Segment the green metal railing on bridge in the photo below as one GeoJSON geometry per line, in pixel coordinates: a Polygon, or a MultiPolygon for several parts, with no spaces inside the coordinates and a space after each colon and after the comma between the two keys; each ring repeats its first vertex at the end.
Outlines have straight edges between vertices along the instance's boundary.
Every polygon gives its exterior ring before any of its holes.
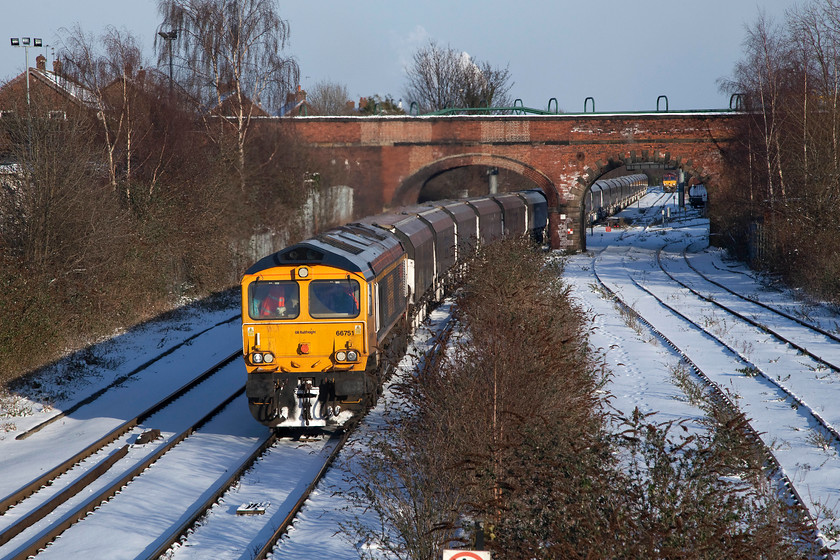
{"type": "MultiPolygon", "coordinates": [[[[577,115],[585,114],[590,115],[624,115],[658,113],[685,114],[744,112],[744,93],[733,93],[730,99],[730,107],[726,109],[709,109],[669,110],[667,95],[661,95],[657,98],[655,111],[650,110],[636,111],[618,111],[596,112],[594,97],[585,97],[582,113],[560,112],[557,98],[553,97],[548,100],[547,109],[541,109],[525,107],[522,99],[517,98],[511,106],[490,107],[486,103],[476,107],[450,107],[427,113],[421,115],[419,105],[416,101],[412,101],[408,110],[405,114],[409,116],[438,116],[461,115],[577,115]],[[660,106],[664,100],[664,111],[660,106]]],[[[379,116],[384,114],[378,102],[371,116],[379,116]]],[[[304,105],[298,112],[297,116],[309,116],[308,107],[304,105]]]]}
{"type": "Polygon", "coordinates": [[[741,94],[733,94],[729,109],[711,109],[669,110],[667,96],[661,95],[657,98],[656,109],[644,111],[620,111],[596,112],[594,97],[587,97],[584,102],[584,108],[582,113],[564,112],[559,111],[557,98],[550,98],[546,110],[529,107],[525,107],[521,99],[515,99],[513,106],[491,107],[487,106],[471,107],[458,107],[446,108],[421,115],[419,111],[419,107],[415,101],[411,103],[408,115],[413,116],[481,115],[548,115],[613,114],[624,115],[658,113],[673,114],[678,113],[682,114],[689,113],[693,114],[708,113],[729,113],[743,110],[743,104],[741,100],[741,94]],[[664,111],[660,106],[664,100],[664,111]]]}
{"type": "MultiPolygon", "coordinates": [[[[669,110],[667,96],[661,95],[656,99],[656,110],[596,112],[594,97],[585,97],[582,113],[560,111],[557,98],[552,97],[548,101],[546,109],[541,109],[526,107],[521,99],[515,99],[513,106],[492,107],[485,105],[474,107],[452,107],[421,114],[417,102],[412,100],[409,109],[404,115],[413,116],[485,115],[584,115],[625,115],[659,113],[673,114],[728,113],[744,111],[744,93],[734,93],[730,99],[730,107],[726,109],[709,109],[669,110]],[[664,100],[664,111],[660,106],[664,100]]],[[[304,105],[297,112],[296,116],[309,116],[308,106],[304,105]]],[[[377,103],[372,114],[366,116],[380,116],[385,114],[377,103]]]]}

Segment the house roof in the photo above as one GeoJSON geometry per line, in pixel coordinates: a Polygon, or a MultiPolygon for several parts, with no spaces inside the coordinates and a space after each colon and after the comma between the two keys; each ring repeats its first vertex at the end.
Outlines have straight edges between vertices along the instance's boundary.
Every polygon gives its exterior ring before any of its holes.
{"type": "MultiPolygon", "coordinates": [[[[34,87],[43,86],[54,92],[63,98],[80,105],[89,106],[93,101],[93,97],[90,91],[79,84],[63,75],[42,69],[41,68],[28,68],[30,90],[34,87]]],[[[18,87],[22,87],[26,80],[27,72],[23,72],[0,87],[0,93],[4,90],[8,91],[18,87]]]]}
{"type": "Polygon", "coordinates": [[[300,100],[293,100],[281,106],[278,112],[278,116],[292,116],[307,115],[311,114],[311,109],[309,104],[305,99],[300,100]]]}

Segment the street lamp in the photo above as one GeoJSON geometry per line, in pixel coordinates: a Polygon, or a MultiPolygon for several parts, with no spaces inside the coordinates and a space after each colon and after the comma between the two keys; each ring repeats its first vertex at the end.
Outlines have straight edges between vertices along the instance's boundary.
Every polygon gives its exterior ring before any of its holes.
{"type": "Polygon", "coordinates": [[[172,41],[176,39],[178,34],[177,30],[171,30],[169,31],[159,31],[158,34],[160,36],[168,43],[169,59],[169,84],[170,94],[172,93],[173,83],[173,60],[172,41]]]}
{"type": "Polygon", "coordinates": [[[26,96],[27,106],[30,107],[30,92],[29,69],[28,47],[32,46],[37,47],[43,47],[42,38],[19,37],[14,37],[9,39],[12,47],[23,47],[25,50],[26,70],[25,68],[26,76],[26,96]]]}

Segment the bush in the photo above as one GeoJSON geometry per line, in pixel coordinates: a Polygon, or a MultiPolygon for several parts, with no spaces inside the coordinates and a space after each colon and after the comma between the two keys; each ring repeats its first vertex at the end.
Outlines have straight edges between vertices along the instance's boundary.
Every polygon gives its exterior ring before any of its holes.
{"type": "Polygon", "coordinates": [[[522,242],[508,240],[485,247],[474,261],[457,297],[456,326],[451,339],[423,362],[423,369],[397,387],[400,414],[369,445],[352,477],[356,485],[348,497],[360,507],[370,507],[382,523],[373,529],[357,518],[350,528],[354,539],[393,558],[435,559],[443,547],[485,547],[504,559],[569,558],[793,558],[808,536],[795,514],[781,504],[766,483],[755,443],[742,435],[743,416],[721,414],[712,406],[708,433],[688,435],[675,423],[657,424],[637,411],[629,418],[612,418],[599,390],[605,381],[601,365],[587,347],[587,322],[559,278],[560,268],[522,242]]]}

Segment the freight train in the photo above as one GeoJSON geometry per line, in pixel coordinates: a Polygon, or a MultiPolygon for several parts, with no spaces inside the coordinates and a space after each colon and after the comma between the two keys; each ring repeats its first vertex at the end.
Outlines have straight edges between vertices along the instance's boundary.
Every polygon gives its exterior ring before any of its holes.
{"type": "Polygon", "coordinates": [[[422,314],[430,303],[442,298],[453,270],[479,246],[506,236],[529,235],[541,243],[548,220],[547,200],[541,191],[531,190],[453,201],[437,201],[371,217],[324,232],[261,259],[246,270],[241,282],[243,355],[247,371],[246,393],[251,413],[261,423],[277,430],[304,429],[343,424],[373,404],[383,384],[385,355],[412,326],[411,318],[422,314]]]}
{"type": "Polygon", "coordinates": [[[591,225],[617,212],[639,199],[647,192],[648,178],[646,174],[635,174],[604,180],[597,180],[584,197],[584,209],[587,225],[591,225]]]}

